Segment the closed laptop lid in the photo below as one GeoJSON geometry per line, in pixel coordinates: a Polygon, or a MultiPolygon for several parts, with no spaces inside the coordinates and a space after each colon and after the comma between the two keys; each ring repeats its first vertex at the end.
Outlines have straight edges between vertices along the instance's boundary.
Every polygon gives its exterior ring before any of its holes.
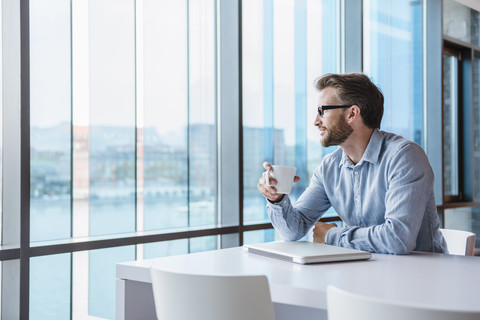
{"type": "Polygon", "coordinates": [[[289,261],[302,264],[342,261],[367,259],[371,258],[371,253],[369,252],[353,249],[329,245],[305,241],[297,241],[291,242],[277,241],[275,242],[270,242],[254,244],[247,244],[243,246],[248,250],[248,252],[265,256],[289,261]]]}

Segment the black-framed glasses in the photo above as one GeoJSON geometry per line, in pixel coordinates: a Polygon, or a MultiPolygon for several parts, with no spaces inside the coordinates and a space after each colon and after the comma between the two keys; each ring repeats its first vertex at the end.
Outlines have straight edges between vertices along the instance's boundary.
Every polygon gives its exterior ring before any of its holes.
{"type": "Polygon", "coordinates": [[[318,109],[318,113],[320,117],[323,117],[324,111],[329,109],[333,109],[348,108],[352,106],[342,105],[337,106],[331,105],[327,105],[329,106],[319,106],[318,109]]]}

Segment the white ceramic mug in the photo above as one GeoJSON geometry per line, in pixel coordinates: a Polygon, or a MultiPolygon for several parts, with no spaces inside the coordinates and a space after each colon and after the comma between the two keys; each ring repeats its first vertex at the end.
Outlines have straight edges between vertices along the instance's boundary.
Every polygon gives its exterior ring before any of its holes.
{"type": "Polygon", "coordinates": [[[294,182],[294,178],[296,173],[296,167],[279,165],[272,165],[273,169],[272,171],[267,171],[266,178],[266,185],[271,186],[269,179],[271,177],[277,180],[277,184],[274,186],[277,190],[277,193],[282,194],[289,194],[291,191],[294,182]]]}

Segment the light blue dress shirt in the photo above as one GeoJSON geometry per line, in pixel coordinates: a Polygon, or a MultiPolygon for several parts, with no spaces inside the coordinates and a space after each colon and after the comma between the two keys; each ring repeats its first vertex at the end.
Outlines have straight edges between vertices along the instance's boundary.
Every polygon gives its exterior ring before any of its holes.
{"type": "Polygon", "coordinates": [[[412,250],[430,252],[447,252],[445,241],[439,230],[439,222],[433,191],[434,176],[426,154],[420,146],[395,134],[374,130],[361,161],[354,165],[341,148],[326,156],[314,172],[310,184],[293,206],[287,195],[278,203],[267,202],[267,210],[273,225],[283,239],[289,241],[294,241],[303,237],[332,205],[347,227],[330,229],[326,236],[326,244],[358,249],[378,253],[409,254],[412,250]]]}

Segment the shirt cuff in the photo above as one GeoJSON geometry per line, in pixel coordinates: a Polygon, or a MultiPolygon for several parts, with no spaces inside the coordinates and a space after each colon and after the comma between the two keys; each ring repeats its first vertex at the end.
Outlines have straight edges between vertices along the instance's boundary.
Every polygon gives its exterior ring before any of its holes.
{"type": "Polygon", "coordinates": [[[268,204],[273,205],[279,205],[283,204],[286,200],[287,197],[288,199],[288,195],[284,195],[284,196],[281,201],[275,202],[275,203],[270,201],[269,199],[266,199],[268,204]]]}
{"type": "Polygon", "coordinates": [[[339,241],[340,243],[340,239],[343,229],[338,227],[334,227],[330,229],[327,232],[325,239],[325,243],[331,245],[338,245],[339,241]]]}
{"type": "Polygon", "coordinates": [[[282,199],[281,201],[277,202],[274,203],[267,199],[267,206],[268,206],[275,210],[275,209],[277,210],[285,207],[289,205],[289,199],[287,195],[285,195],[282,199]]]}

